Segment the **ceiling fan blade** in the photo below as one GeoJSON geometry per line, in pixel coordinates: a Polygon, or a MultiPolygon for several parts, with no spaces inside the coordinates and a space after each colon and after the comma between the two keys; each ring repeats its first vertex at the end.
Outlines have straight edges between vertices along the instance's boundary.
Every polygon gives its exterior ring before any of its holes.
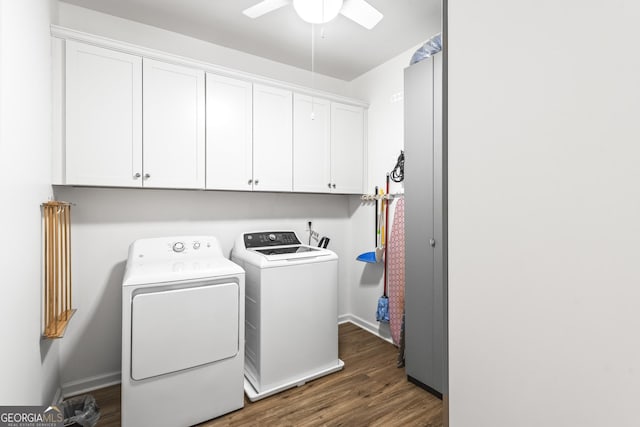
{"type": "Polygon", "coordinates": [[[290,4],[292,0],[263,0],[255,5],[245,9],[242,13],[251,18],[256,18],[275,10],[281,8],[290,4]]]}
{"type": "Polygon", "coordinates": [[[364,0],[345,0],[342,8],[340,12],[341,14],[366,28],[370,30],[378,24],[384,15],[364,0]]]}

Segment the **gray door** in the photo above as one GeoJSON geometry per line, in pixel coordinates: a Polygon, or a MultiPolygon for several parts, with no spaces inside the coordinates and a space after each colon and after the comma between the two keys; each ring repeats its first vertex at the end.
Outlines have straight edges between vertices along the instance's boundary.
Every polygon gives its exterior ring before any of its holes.
{"type": "Polygon", "coordinates": [[[440,394],[444,391],[444,313],[444,263],[442,221],[442,147],[441,128],[434,117],[441,123],[439,83],[434,85],[434,77],[440,78],[440,73],[434,74],[440,66],[440,55],[436,55],[439,64],[434,65],[434,57],[405,69],[405,212],[406,242],[405,346],[406,372],[409,378],[440,394]]]}

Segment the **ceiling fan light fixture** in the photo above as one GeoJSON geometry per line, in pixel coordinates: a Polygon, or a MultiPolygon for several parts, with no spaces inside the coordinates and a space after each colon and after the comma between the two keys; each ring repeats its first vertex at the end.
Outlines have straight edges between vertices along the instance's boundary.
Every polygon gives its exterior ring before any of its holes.
{"type": "Polygon", "coordinates": [[[293,0],[293,6],[300,18],[309,23],[316,24],[322,24],[330,21],[336,17],[340,11],[343,5],[343,0],[293,0]]]}

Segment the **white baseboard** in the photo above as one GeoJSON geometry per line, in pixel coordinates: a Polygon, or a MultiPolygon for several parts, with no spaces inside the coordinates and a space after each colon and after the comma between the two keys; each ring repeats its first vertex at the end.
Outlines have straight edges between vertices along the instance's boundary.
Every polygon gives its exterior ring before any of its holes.
{"type": "Polygon", "coordinates": [[[121,371],[99,375],[62,384],[62,396],[66,398],[67,397],[85,393],[98,389],[121,383],[121,371]]]}
{"type": "Polygon", "coordinates": [[[338,315],[338,324],[343,324],[349,322],[351,322],[351,315],[349,314],[338,315]]]}
{"type": "Polygon", "coordinates": [[[373,324],[359,317],[352,314],[346,314],[344,315],[340,315],[338,319],[340,324],[349,322],[359,327],[388,342],[393,344],[393,342],[388,329],[388,326],[380,327],[379,325],[373,324]]]}

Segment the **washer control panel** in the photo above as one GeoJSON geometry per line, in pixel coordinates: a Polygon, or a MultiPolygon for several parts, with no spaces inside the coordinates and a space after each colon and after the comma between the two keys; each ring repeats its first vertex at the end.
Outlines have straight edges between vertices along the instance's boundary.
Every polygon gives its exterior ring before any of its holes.
{"type": "Polygon", "coordinates": [[[268,232],[248,233],[244,234],[244,243],[246,248],[293,245],[297,245],[301,244],[296,235],[295,232],[288,231],[286,232],[268,232]]]}

